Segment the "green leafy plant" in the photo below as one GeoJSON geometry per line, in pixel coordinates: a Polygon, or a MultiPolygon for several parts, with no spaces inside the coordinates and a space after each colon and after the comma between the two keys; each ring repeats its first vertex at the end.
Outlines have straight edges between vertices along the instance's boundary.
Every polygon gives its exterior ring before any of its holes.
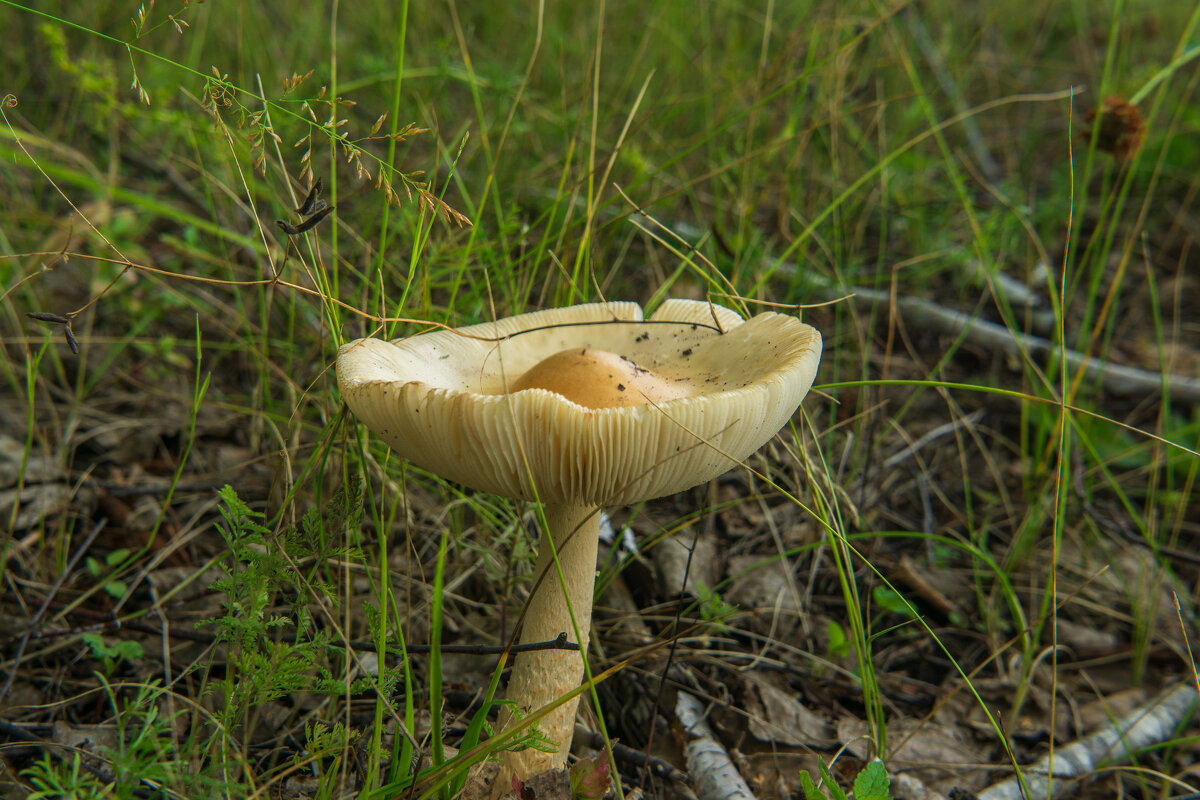
{"type": "Polygon", "coordinates": [[[702,581],[697,581],[697,590],[699,597],[699,612],[702,618],[719,630],[726,630],[728,620],[737,613],[737,608],[724,600],[716,590],[708,586],[702,581]]]}
{"type": "Polygon", "coordinates": [[[329,664],[345,656],[329,628],[316,625],[312,609],[323,609],[331,619],[339,601],[334,585],[323,576],[324,563],[335,557],[361,559],[361,554],[345,544],[346,532],[357,527],[362,511],[361,487],[353,479],[325,504],[306,513],[299,526],[287,528],[275,536],[263,523],[264,515],[249,508],[228,485],[221,490],[222,533],[231,553],[227,576],[215,582],[213,587],[224,594],[225,615],[199,624],[215,626],[218,639],[229,645],[229,664],[225,681],[226,703],[221,716],[227,727],[234,727],[246,709],[298,691],[356,695],[378,685],[382,691],[394,687],[400,676],[399,669],[381,668],[378,680],[362,676],[348,685],[334,677],[329,664]],[[275,613],[272,608],[285,595],[287,613],[275,613]]]}
{"type": "Polygon", "coordinates": [[[852,654],[852,646],[842,626],[833,620],[830,620],[826,626],[830,654],[838,658],[846,658],[852,654]]]}
{"type": "MultiPolygon", "coordinates": [[[[855,777],[852,796],[854,800],[891,800],[890,781],[883,763],[876,759],[865,766],[855,777]]],[[[807,771],[800,772],[800,781],[806,800],[848,800],[847,795],[837,783],[827,766],[822,761],[819,765],[821,784],[817,785],[807,771]]]]}
{"type": "Polygon", "coordinates": [[[144,795],[146,789],[170,786],[182,789],[186,786],[197,792],[207,793],[216,785],[199,772],[188,776],[187,762],[178,755],[172,735],[171,720],[164,715],[158,702],[164,690],[154,682],[139,685],[134,697],[123,699],[119,690],[105,683],[116,727],[116,746],[99,748],[113,776],[109,789],[119,798],[132,798],[144,795]]]}
{"type": "MultiPolygon", "coordinates": [[[[107,554],[102,561],[90,556],[85,559],[85,566],[88,572],[93,578],[100,579],[107,575],[112,575],[121,569],[129,559],[131,552],[123,547],[107,554]]],[[[105,592],[117,600],[124,597],[128,589],[125,582],[114,577],[106,580],[103,585],[105,592]]]]}
{"type": "Polygon", "coordinates": [[[340,721],[331,724],[309,723],[305,725],[306,746],[302,752],[298,752],[294,757],[294,762],[298,767],[318,760],[322,763],[320,796],[330,796],[333,792],[341,772],[340,768],[343,757],[359,740],[359,732],[347,729],[340,721]]]}
{"type": "Polygon", "coordinates": [[[917,616],[911,606],[894,590],[886,586],[875,586],[872,592],[872,598],[874,603],[887,611],[909,619],[915,619],[917,616]]]}
{"type": "Polygon", "coordinates": [[[95,776],[83,769],[81,753],[75,752],[68,758],[56,762],[48,753],[21,774],[28,778],[34,790],[26,796],[31,800],[98,800],[109,796],[105,785],[95,776]]]}
{"type": "Polygon", "coordinates": [[[86,645],[91,649],[93,656],[101,661],[103,674],[110,677],[122,661],[135,661],[142,658],[144,653],[140,644],[134,641],[118,640],[109,645],[99,633],[84,633],[81,638],[86,645]]]}
{"type": "Polygon", "coordinates": [[[160,704],[165,690],[155,682],[136,685],[136,692],[129,693],[129,685],[111,684],[102,679],[102,686],[112,712],[111,719],[115,734],[113,744],[99,744],[87,763],[83,752],[78,750],[63,758],[56,758],[49,753],[23,772],[34,789],[30,798],[71,798],[75,800],[90,800],[94,798],[115,798],[123,800],[152,796],[167,796],[163,790],[169,788],[186,796],[220,796],[223,783],[206,775],[203,768],[191,769],[188,760],[181,757],[174,740],[171,720],[163,714],[160,704]]]}

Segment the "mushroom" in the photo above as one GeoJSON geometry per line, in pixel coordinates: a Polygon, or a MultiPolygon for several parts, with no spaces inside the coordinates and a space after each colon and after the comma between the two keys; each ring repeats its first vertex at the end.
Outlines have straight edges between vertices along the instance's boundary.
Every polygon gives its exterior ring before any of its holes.
{"type": "MultiPolygon", "coordinates": [[[[812,384],[820,357],[821,336],[814,328],[786,315],[765,312],[746,321],[729,309],[698,301],[668,300],[647,320],[636,303],[589,304],[524,314],[455,330],[441,330],[394,341],[362,338],[341,347],[336,369],[342,396],[355,415],[399,454],[424,469],[474,489],[542,504],[546,525],[540,536],[534,585],[522,626],[521,643],[551,641],[564,631],[578,636],[581,651],[588,645],[601,506],[633,503],[682,491],[720,475],[760,447],[789,420],[812,384]]],[[[519,652],[508,687],[508,697],[527,713],[553,703],[582,684],[583,664],[579,652],[558,649],[519,652]]],[[[558,752],[548,754],[532,749],[505,754],[507,767],[523,778],[566,763],[578,698],[563,702],[538,722],[558,752]]]]}

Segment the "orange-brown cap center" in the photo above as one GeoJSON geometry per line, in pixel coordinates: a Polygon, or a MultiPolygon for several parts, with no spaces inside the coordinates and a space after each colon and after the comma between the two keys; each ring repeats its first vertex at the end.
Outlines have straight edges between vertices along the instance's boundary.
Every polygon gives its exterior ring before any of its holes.
{"type": "Polygon", "coordinates": [[[687,381],[665,379],[624,356],[599,349],[583,348],[560,351],[540,361],[511,385],[510,390],[514,392],[532,388],[541,388],[554,392],[579,405],[595,409],[635,406],[651,402],[659,403],[691,395],[692,391],[687,381]]]}

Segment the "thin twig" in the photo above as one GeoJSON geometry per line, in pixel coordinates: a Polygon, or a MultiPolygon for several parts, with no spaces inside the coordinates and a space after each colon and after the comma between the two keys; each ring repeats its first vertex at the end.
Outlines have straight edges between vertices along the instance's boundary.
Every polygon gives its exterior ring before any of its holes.
{"type": "Polygon", "coordinates": [[[926,445],[963,427],[974,426],[984,415],[984,409],[977,409],[969,414],[954,419],[930,430],[897,453],[887,458],[883,465],[885,469],[893,468],[915,454],[926,445]]]}
{"type": "MultiPolygon", "coordinates": [[[[564,630],[553,640],[515,645],[508,647],[501,645],[441,645],[440,652],[473,655],[500,655],[506,652],[512,654],[531,651],[554,650],[579,651],[579,643],[568,641],[567,634],[564,630]]],[[[407,645],[407,652],[428,653],[432,648],[428,645],[407,645]]],[[[351,647],[374,650],[373,643],[357,641],[350,642],[351,647]]],[[[399,652],[399,648],[388,648],[389,652],[399,652]]]]}
{"type": "MultiPolygon", "coordinates": [[[[640,750],[613,740],[612,747],[614,756],[619,760],[633,766],[653,773],[658,777],[681,783],[687,782],[687,775],[667,761],[647,754],[640,750]]],[[[605,746],[605,738],[603,734],[588,729],[576,723],[575,734],[577,743],[582,737],[583,744],[594,750],[602,750],[605,746]]]]}
{"type": "MultiPolygon", "coordinates": [[[[163,633],[162,627],[137,620],[110,619],[83,626],[42,631],[28,630],[22,637],[18,652],[18,659],[27,641],[69,637],[95,631],[114,630],[124,630],[155,635],[163,633]]],[[[475,655],[500,655],[506,652],[514,654],[522,652],[552,650],[579,651],[579,643],[569,641],[564,630],[553,640],[515,645],[510,648],[499,645],[441,645],[440,650],[444,653],[475,655]]],[[[168,627],[167,631],[172,638],[211,644],[219,643],[222,639],[214,634],[177,627],[168,627]]],[[[365,640],[352,640],[345,644],[355,651],[378,652],[376,644],[365,640]]],[[[429,645],[410,644],[404,649],[409,653],[428,653],[433,648],[429,645]]],[[[285,634],[280,636],[281,641],[296,643],[297,634],[285,634]]],[[[398,654],[402,651],[397,647],[387,647],[387,653],[398,654]]]]}
{"type": "MultiPolygon", "coordinates": [[[[1108,391],[1123,396],[1166,393],[1175,399],[1193,403],[1200,402],[1200,380],[1170,373],[1158,373],[1138,368],[1120,365],[1070,349],[1061,348],[1048,339],[1011,330],[1004,326],[916,297],[905,297],[895,301],[898,310],[907,312],[933,329],[951,335],[962,335],[965,340],[1017,358],[1041,358],[1060,354],[1072,369],[1081,369],[1088,378],[1096,380],[1108,391]]],[[[822,302],[832,302],[852,298],[857,304],[867,306],[892,303],[892,296],[886,292],[864,287],[841,287],[813,270],[802,270],[793,262],[772,262],[769,268],[784,274],[803,277],[822,302]]],[[[686,242],[683,236],[655,221],[659,227],[686,242]]]]}

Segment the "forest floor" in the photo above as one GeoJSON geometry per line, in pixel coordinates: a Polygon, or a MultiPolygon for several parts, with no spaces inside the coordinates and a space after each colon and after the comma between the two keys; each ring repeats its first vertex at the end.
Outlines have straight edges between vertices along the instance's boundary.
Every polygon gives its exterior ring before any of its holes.
{"type": "MultiPolygon", "coordinates": [[[[1042,797],[1032,763],[1148,714],[1125,748],[1101,741],[1065,789],[1077,798],[1182,797],[1200,790],[1193,651],[1200,586],[1200,101],[1200,7],[1187,3],[1068,4],[684,3],[473,9],[365,0],[292,9],[275,4],[0,3],[0,315],[0,797],[442,797],[473,792],[497,709],[488,692],[529,592],[540,516],[532,505],[471,491],[398,458],[341,404],[334,365],[339,345],[362,336],[394,338],[573,303],[631,299],[651,310],[670,296],[799,316],[825,336],[817,381],[790,425],[738,469],[686,492],[606,512],[588,665],[598,681],[582,702],[575,753],[616,767],[615,793],[705,799],[679,703],[694,697],[736,771],[760,800],[799,799],[825,766],[844,789],[880,758],[896,798],[967,798],[1018,774],[1042,797]]],[[[588,788],[538,786],[521,797],[588,797],[588,788]]]]}

